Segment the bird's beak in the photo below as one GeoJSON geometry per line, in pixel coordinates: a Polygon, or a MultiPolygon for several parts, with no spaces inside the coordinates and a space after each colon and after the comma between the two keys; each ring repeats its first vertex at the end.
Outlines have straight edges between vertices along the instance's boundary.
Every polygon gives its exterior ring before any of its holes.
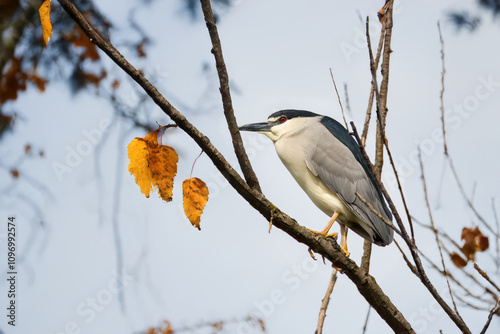
{"type": "Polygon", "coordinates": [[[244,125],[240,127],[239,128],[240,131],[244,131],[263,132],[269,132],[271,131],[271,127],[275,125],[272,123],[266,122],[262,122],[260,123],[255,123],[244,125]]]}

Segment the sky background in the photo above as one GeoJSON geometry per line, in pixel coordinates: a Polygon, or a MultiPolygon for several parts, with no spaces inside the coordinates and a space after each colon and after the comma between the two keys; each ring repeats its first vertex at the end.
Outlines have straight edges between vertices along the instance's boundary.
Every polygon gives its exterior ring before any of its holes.
{"type": "MultiPolygon", "coordinates": [[[[173,203],[164,203],[155,194],[146,200],[127,170],[126,146],[135,136],[143,137],[147,133],[115,118],[109,102],[88,92],[72,97],[66,83],[54,83],[42,94],[32,90],[21,95],[15,105],[22,115],[13,131],[0,142],[1,166],[12,166],[27,142],[46,153],[44,158],[27,160],[19,169],[24,178],[12,180],[7,170],[1,169],[0,186],[4,193],[0,205],[0,216],[5,222],[9,215],[16,215],[19,239],[18,326],[13,329],[2,319],[0,327],[5,333],[137,333],[168,319],[176,329],[211,321],[242,319],[259,311],[270,333],[312,333],[316,327],[318,313],[331,273],[331,266],[310,259],[306,247],[275,228],[268,234],[268,223],[229,186],[205,155],[199,158],[192,174],[206,181],[211,195],[201,221],[201,232],[192,227],[182,213],[181,181],[188,178],[199,149],[181,130],[169,130],[165,140],[180,153],[173,203]],[[114,226],[118,226],[123,255],[124,275],[117,274],[114,226]],[[53,166],[71,161],[68,173],[58,174],[53,166]],[[37,213],[27,203],[35,202],[42,211],[37,213]],[[80,149],[80,159],[67,157],[80,149]],[[123,310],[118,297],[124,297],[123,310]]],[[[441,57],[437,21],[441,21],[446,57],[445,102],[448,146],[467,193],[474,193],[474,203],[489,222],[493,221],[492,199],[500,211],[499,144],[500,66],[499,22],[477,8],[475,1],[401,1],[395,6],[388,105],[387,134],[392,153],[398,165],[412,216],[428,223],[416,153],[420,144],[436,225],[458,241],[463,227],[478,223],[461,196],[448,168],[443,171],[442,144],[436,136],[440,129],[441,57]],[[457,31],[447,18],[449,11],[459,9],[485,14],[477,32],[457,31]]],[[[377,45],[380,29],[376,14],[382,1],[317,1],[239,0],[222,11],[218,27],[232,87],[235,114],[240,124],[264,121],[270,113],[285,108],[306,109],[342,120],[329,69],[333,72],[343,100],[347,84],[351,111],[345,116],[361,130],[368,101],[371,80],[364,30],[364,18],[370,16],[372,44],[377,45]]],[[[236,166],[218,92],[218,85],[208,32],[200,17],[192,22],[181,1],[170,0],[139,7],[134,1],[101,1],[98,8],[116,24],[110,39],[117,43],[133,32],[128,26],[129,11],[134,8],[136,20],[153,40],[145,60],[131,58],[133,64],[155,78],[158,89],[236,166]]],[[[394,244],[384,248],[374,246],[370,272],[418,333],[457,333],[457,329],[407,267],[394,244]]],[[[279,161],[271,141],[257,133],[242,134],[265,196],[304,226],[318,230],[329,220],[307,197],[279,161]]],[[[345,275],[339,275],[325,321],[325,333],[361,333],[368,305],[345,275]]],[[[440,262],[433,235],[419,227],[416,231],[418,247],[436,262],[440,262]]],[[[460,306],[461,313],[473,332],[480,332],[488,314],[460,306]]],[[[390,329],[374,311],[369,318],[367,333],[391,333],[390,329]]],[[[363,240],[351,232],[348,241],[352,259],[360,262],[363,240]]],[[[489,253],[477,255],[477,261],[499,282],[499,276],[489,253]]],[[[404,211],[386,164],[383,179],[399,209],[404,211]]],[[[137,103],[136,88],[125,82],[119,92],[126,102],[137,103]]],[[[448,301],[445,279],[428,269],[436,287],[448,301]]],[[[162,124],[171,122],[157,107],[150,105],[151,118],[162,124]]],[[[367,146],[373,157],[374,131],[370,131],[367,146]]],[[[490,334],[500,331],[498,316],[491,324],[490,334]]],[[[7,304],[6,293],[1,293],[2,306],[7,304]]],[[[121,76],[117,67],[109,75],[121,76]]],[[[236,333],[253,333],[242,327],[236,333]]]]}

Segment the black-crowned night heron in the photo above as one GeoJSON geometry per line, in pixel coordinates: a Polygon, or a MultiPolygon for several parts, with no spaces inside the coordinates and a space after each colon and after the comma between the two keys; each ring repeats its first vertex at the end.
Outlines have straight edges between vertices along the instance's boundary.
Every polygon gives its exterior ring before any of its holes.
{"type": "Polygon", "coordinates": [[[340,246],[348,256],[346,240],[347,228],[351,229],[364,238],[380,246],[385,246],[391,243],[393,239],[393,230],[375,213],[363,201],[369,202],[373,210],[380,214],[388,221],[392,221],[392,214],[386,204],[381,191],[364,159],[357,143],[344,127],[332,118],[301,110],[283,110],[271,114],[266,122],[245,125],[240,127],[240,131],[254,131],[264,134],[273,141],[278,155],[285,166],[316,206],[331,218],[325,228],[320,232],[315,232],[326,236],[335,221],[339,222],[341,234],[340,246]]]}

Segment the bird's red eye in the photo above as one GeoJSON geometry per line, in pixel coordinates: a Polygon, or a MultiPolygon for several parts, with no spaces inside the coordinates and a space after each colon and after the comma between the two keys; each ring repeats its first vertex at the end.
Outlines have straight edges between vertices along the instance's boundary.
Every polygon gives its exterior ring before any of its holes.
{"type": "Polygon", "coordinates": [[[283,116],[279,118],[279,122],[282,123],[283,123],[288,119],[284,116],[283,116]]]}

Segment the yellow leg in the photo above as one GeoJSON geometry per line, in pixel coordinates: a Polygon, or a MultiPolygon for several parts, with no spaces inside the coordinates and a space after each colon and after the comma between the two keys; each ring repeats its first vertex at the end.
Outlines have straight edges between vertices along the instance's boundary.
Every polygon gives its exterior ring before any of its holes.
{"type": "Polygon", "coordinates": [[[347,258],[350,254],[347,248],[347,236],[348,228],[344,224],[340,224],[340,230],[341,236],[340,245],[342,250],[346,256],[347,258]]]}
{"type": "Polygon", "coordinates": [[[315,231],[310,229],[310,231],[321,235],[325,237],[332,237],[336,238],[338,234],[339,233],[335,233],[329,234],[328,233],[334,223],[338,217],[340,213],[339,211],[336,211],[332,216],[325,227],[321,232],[315,231]]]}

